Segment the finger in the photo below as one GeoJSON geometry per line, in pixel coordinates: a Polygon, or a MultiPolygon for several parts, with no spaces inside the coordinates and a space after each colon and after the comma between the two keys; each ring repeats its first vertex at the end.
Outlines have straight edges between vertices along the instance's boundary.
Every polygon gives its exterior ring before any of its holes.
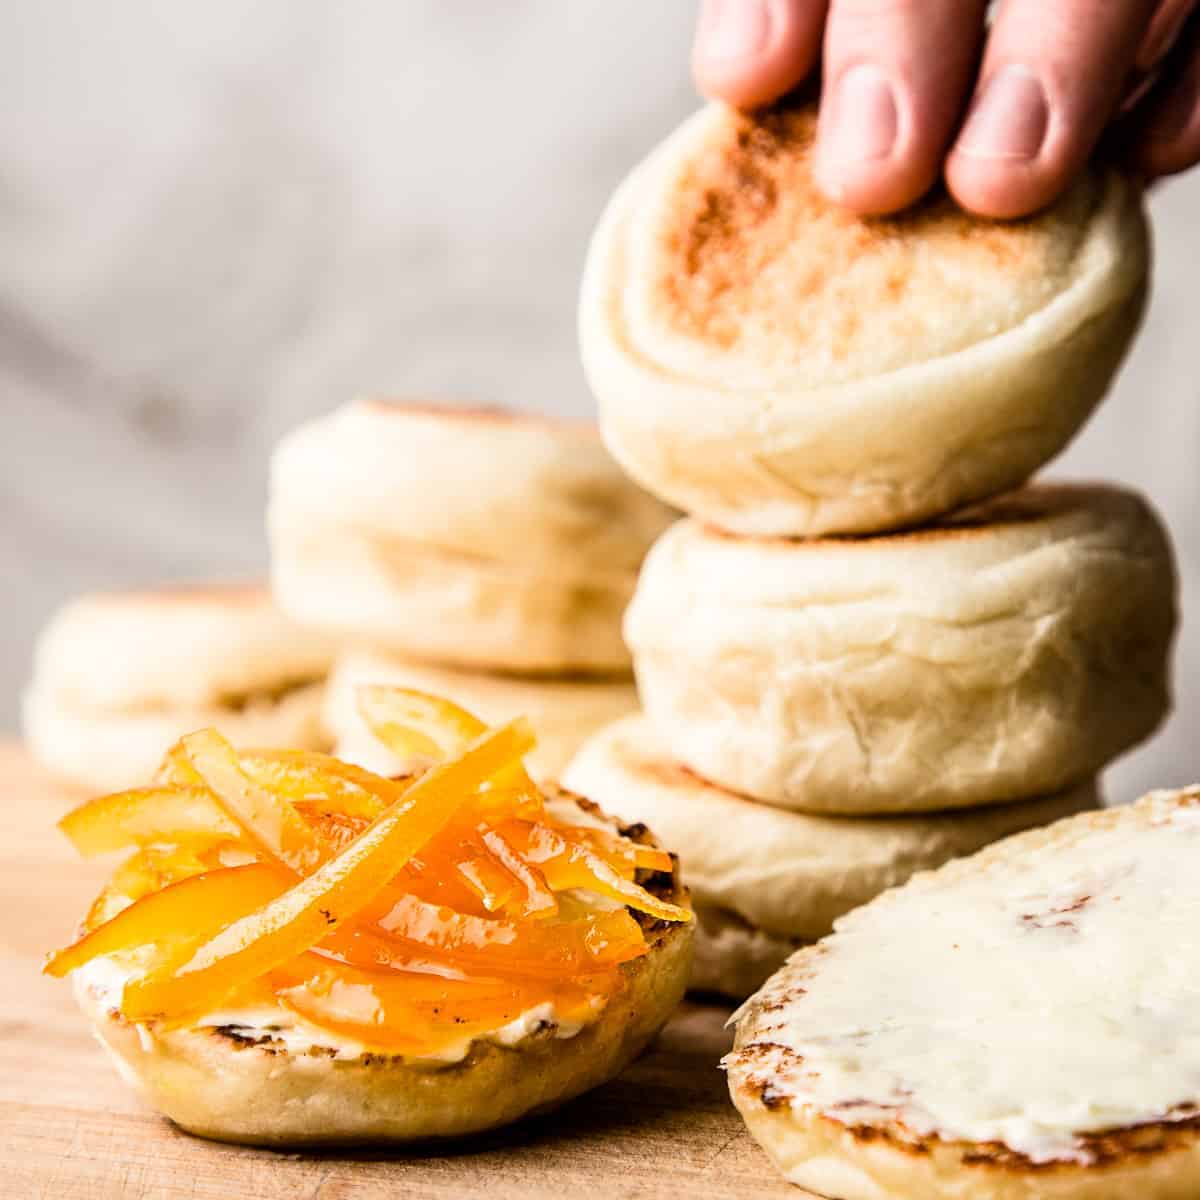
{"type": "Polygon", "coordinates": [[[1179,43],[1164,79],[1132,116],[1122,139],[1133,165],[1150,178],[1178,173],[1200,162],[1200,20],[1192,22],[1179,43]]]}
{"type": "Polygon", "coordinates": [[[1173,51],[1197,6],[1198,0],[1159,0],[1159,6],[1152,19],[1136,55],[1118,110],[1118,122],[1142,103],[1158,86],[1163,76],[1166,61],[1173,57],[1173,51]]]}
{"type": "Polygon", "coordinates": [[[814,69],[819,53],[828,0],[704,0],[693,46],[692,59],[694,77],[700,92],[745,109],[768,103],[791,90],[814,69]]]}
{"type": "Polygon", "coordinates": [[[1002,7],[988,39],[982,70],[971,110],[945,168],[948,187],[963,206],[986,216],[1015,217],[1030,214],[1054,200],[1083,166],[1114,111],[1156,7],[1151,0],[1010,0],[1002,7]]]}
{"type": "Polygon", "coordinates": [[[1150,72],[1167,56],[1180,36],[1196,6],[1197,0],[1161,0],[1135,56],[1134,65],[1139,72],[1150,72]]]}
{"type": "Polygon", "coordinates": [[[957,124],[977,59],[986,2],[982,0],[833,0],[826,31],[816,165],[817,181],[833,199],[861,213],[886,213],[905,207],[923,195],[939,176],[942,160],[957,124]]]}

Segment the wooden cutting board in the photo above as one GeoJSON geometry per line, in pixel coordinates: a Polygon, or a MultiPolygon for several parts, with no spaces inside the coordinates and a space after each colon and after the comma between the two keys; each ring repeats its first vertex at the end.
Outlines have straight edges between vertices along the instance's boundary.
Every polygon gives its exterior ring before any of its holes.
{"type": "Polygon", "coordinates": [[[501,1199],[511,1197],[634,1197],[725,1198],[779,1195],[802,1199],[805,1193],[782,1182],[747,1133],[729,1101],[717,1061],[728,1047],[724,1008],[688,1004],[677,1014],[655,1047],[617,1081],[546,1117],[448,1149],[307,1156],[224,1146],[188,1136],[143,1107],[119,1080],[73,1005],[68,984],[41,977],[39,967],[45,951],[63,942],[102,881],[108,865],[81,862],[54,828],[54,821],[80,798],[57,786],[36,769],[18,745],[0,740],[0,1196],[23,1200],[295,1200],[343,1200],[403,1196],[501,1199]]]}

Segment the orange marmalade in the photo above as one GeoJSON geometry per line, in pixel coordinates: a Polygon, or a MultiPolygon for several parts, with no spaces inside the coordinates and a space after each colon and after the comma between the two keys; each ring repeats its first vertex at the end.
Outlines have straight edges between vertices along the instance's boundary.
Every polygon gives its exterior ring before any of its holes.
{"type": "Polygon", "coordinates": [[[49,956],[44,970],[55,977],[105,963],[121,984],[112,1006],[129,1022],[187,1025],[217,1011],[255,1011],[295,1022],[371,1051],[427,1057],[512,1025],[533,1011],[552,1011],[560,1026],[576,1028],[594,1019],[623,984],[621,966],[647,953],[646,925],[691,920],[691,912],[656,896],[653,885],[675,869],[670,854],[619,834],[584,808],[537,788],[521,763],[534,741],[523,720],[492,729],[450,702],[400,688],[361,688],[359,706],[375,734],[393,750],[428,757],[435,765],[414,776],[391,780],[320,754],[297,751],[236,751],[212,729],[186,736],[169,751],[150,786],[92,800],[64,817],[59,826],[83,856],[133,849],[89,911],[77,941],[49,956]]]}

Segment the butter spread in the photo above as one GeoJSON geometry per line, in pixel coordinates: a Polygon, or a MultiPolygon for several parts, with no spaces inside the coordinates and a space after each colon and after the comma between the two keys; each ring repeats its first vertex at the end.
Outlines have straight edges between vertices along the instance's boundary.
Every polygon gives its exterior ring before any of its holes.
{"type": "Polygon", "coordinates": [[[1144,1123],[1195,1118],[1200,1100],[1200,808],[1198,791],[1181,801],[1164,793],[1149,798],[1101,827],[1081,826],[1067,841],[1034,846],[971,871],[952,866],[949,879],[931,873],[842,919],[820,948],[766,985],[747,1021],[742,1048],[726,1060],[733,1074],[769,1084],[772,1096],[852,1126],[898,1121],[917,1136],[1001,1143],[1035,1162],[1092,1159],[1082,1135],[1144,1123]]]}
{"type": "MultiPolygon", "coordinates": [[[[338,1060],[354,1060],[373,1052],[370,1048],[342,1035],[315,1026],[287,1007],[266,1005],[215,1011],[190,1022],[194,1028],[222,1028],[249,1040],[269,1038],[283,1046],[289,1054],[300,1055],[315,1051],[330,1053],[338,1060]]],[[[421,1060],[442,1064],[459,1062],[466,1058],[474,1041],[480,1040],[510,1048],[548,1027],[556,1038],[573,1038],[583,1027],[583,1023],[559,1021],[553,1002],[547,1001],[521,1013],[518,1017],[486,1034],[463,1038],[433,1053],[421,1056],[421,1060]]],[[[101,956],[72,972],[75,987],[89,992],[103,1007],[117,1011],[125,983],[136,972],[110,956],[101,956]]],[[[138,1025],[137,1030],[145,1048],[154,1040],[150,1027],[138,1025]]]]}

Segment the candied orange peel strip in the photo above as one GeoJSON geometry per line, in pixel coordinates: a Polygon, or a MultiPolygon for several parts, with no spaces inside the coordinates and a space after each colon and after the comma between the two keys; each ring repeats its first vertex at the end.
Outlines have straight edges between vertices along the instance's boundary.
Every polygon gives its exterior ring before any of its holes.
{"type": "Polygon", "coordinates": [[[414,958],[424,953],[440,954],[466,968],[487,968],[524,975],[549,976],[586,972],[627,961],[646,953],[647,948],[639,926],[624,909],[592,914],[585,918],[552,924],[473,917],[424,902],[411,895],[400,895],[389,911],[378,918],[377,925],[407,947],[414,958]]]}
{"type": "Polygon", "coordinates": [[[670,853],[656,847],[646,846],[606,831],[584,826],[559,826],[559,831],[565,839],[588,846],[616,868],[627,873],[631,879],[638,869],[661,872],[670,872],[674,868],[670,853]]]}
{"type": "Polygon", "coordinates": [[[309,948],[371,901],[404,863],[424,845],[476,789],[523,754],[534,741],[524,721],[518,721],[483,735],[460,758],[430,770],[342,852],[276,899],[241,918],[198,945],[192,955],[177,968],[155,970],[127,984],[121,1009],[130,1020],[144,1020],[169,1014],[200,1012],[217,1004],[225,993],[270,971],[309,948]]]}
{"type": "Polygon", "coordinates": [[[588,889],[659,919],[672,922],[685,922],[693,919],[690,910],[659,899],[636,883],[626,878],[589,847],[569,839],[548,825],[515,820],[502,823],[498,829],[511,844],[517,847],[525,860],[538,868],[554,890],[588,889]]]}
{"type": "Polygon", "coordinates": [[[525,861],[496,829],[486,829],[479,835],[483,845],[517,881],[521,889],[520,915],[543,918],[557,914],[558,904],[555,895],[540,872],[525,861]]]}
{"type": "Polygon", "coordinates": [[[186,785],[141,788],[99,797],[74,809],[58,822],[58,826],[82,856],[93,857],[135,845],[151,845],[168,841],[184,841],[190,837],[206,839],[235,839],[242,835],[238,825],[222,812],[206,788],[186,785]]]}
{"type": "Polygon", "coordinates": [[[264,864],[256,863],[192,876],[144,897],[67,947],[49,956],[43,971],[58,978],[102,955],[126,952],[137,948],[153,947],[155,960],[168,961],[196,940],[222,928],[282,894],[291,883],[287,874],[264,864]]]}
{"type": "Polygon", "coordinates": [[[374,685],[357,687],[355,695],[359,712],[375,736],[399,755],[414,754],[438,760],[455,756],[485,731],[486,725],[472,714],[451,701],[415,690],[374,685]]]}
{"type": "Polygon", "coordinates": [[[306,876],[331,857],[329,846],[302,817],[284,795],[257,782],[243,769],[232,746],[214,730],[208,729],[185,736],[180,743],[184,759],[215,798],[222,811],[253,841],[272,858],[285,864],[298,874],[306,876]]]}
{"type": "Polygon", "coordinates": [[[138,851],[125,860],[115,871],[109,883],[92,904],[82,924],[81,934],[90,932],[142,898],[190,877],[225,866],[244,865],[244,859],[236,863],[223,861],[227,854],[233,858],[237,853],[235,844],[218,842],[197,851],[183,846],[146,848],[138,851]]]}
{"type": "MultiPolygon", "coordinates": [[[[229,813],[190,762],[184,742],[173,747],[159,773],[160,785],[101,796],[75,808],[57,823],[83,857],[93,857],[136,845],[144,846],[189,840],[235,840],[245,835],[245,827],[229,813]]],[[[309,812],[368,822],[402,794],[411,781],[390,780],[324,755],[299,751],[250,751],[237,754],[237,767],[257,788],[273,790],[284,802],[307,808],[309,812]]]]}
{"type": "Polygon", "coordinates": [[[390,779],[322,753],[296,750],[250,750],[239,753],[239,760],[243,770],[259,783],[281,793],[294,804],[303,803],[352,816],[372,819],[397,798],[412,783],[412,777],[390,779]]]}
{"type": "MultiPolygon", "coordinates": [[[[439,761],[459,754],[487,728],[481,720],[450,700],[413,689],[375,685],[363,685],[356,689],[356,700],[359,712],[376,738],[402,757],[413,754],[439,761]]],[[[541,796],[522,764],[517,763],[494,782],[496,787],[527,801],[533,800],[540,811],[541,796]]]]}

